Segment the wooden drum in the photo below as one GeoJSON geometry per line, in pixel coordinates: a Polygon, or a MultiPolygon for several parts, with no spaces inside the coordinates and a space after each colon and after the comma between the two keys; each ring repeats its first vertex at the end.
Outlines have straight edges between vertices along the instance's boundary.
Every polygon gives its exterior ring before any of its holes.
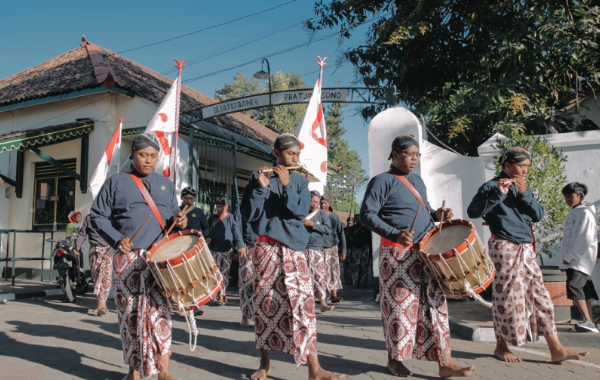
{"type": "Polygon", "coordinates": [[[216,296],[223,285],[222,277],[209,250],[206,242],[201,232],[193,230],[186,230],[168,236],[152,246],[147,256],[148,263],[155,278],[174,310],[178,310],[180,301],[186,311],[191,310],[203,305],[216,296]]]}
{"type": "Polygon", "coordinates": [[[477,233],[473,224],[465,220],[453,220],[442,223],[442,232],[437,226],[427,233],[419,245],[423,259],[438,282],[444,294],[456,298],[462,298],[471,297],[485,290],[492,282],[495,275],[495,269],[477,233]]]}

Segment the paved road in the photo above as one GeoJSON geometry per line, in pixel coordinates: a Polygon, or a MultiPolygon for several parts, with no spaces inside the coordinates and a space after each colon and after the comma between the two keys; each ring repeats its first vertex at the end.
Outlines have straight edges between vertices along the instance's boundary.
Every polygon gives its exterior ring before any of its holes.
{"type": "MultiPolygon", "coordinates": [[[[0,305],[0,380],[97,379],[120,379],[127,369],[122,360],[121,345],[115,313],[99,317],[89,315],[87,311],[95,306],[95,300],[89,296],[79,297],[76,304],[65,303],[58,297],[13,301],[0,305]]],[[[230,305],[222,307],[212,306],[204,307],[205,315],[197,319],[200,332],[198,346],[194,352],[189,351],[187,328],[182,318],[174,317],[173,353],[171,370],[174,375],[183,379],[247,379],[258,365],[258,353],[254,346],[252,329],[240,327],[237,323],[240,317],[237,300],[231,291],[230,305]]],[[[380,380],[393,378],[385,371],[386,354],[382,336],[379,310],[376,304],[370,302],[370,292],[366,291],[346,291],[347,299],[332,313],[318,314],[318,344],[321,363],[327,369],[348,374],[350,379],[369,379],[380,380]]],[[[489,354],[494,350],[491,343],[475,342],[453,339],[453,355],[460,364],[474,364],[478,368],[472,379],[561,379],[596,379],[600,377],[600,349],[591,349],[591,356],[584,362],[571,362],[555,365],[548,363],[548,354],[545,345],[528,345],[518,351],[526,361],[519,364],[510,365],[499,361],[489,354]]],[[[306,367],[295,367],[291,356],[273,352],[271,379],[307,379],[306,367]]],[[[436,363],[412,360],[406,363],[419,379],[438,379],[436,363]]]]}

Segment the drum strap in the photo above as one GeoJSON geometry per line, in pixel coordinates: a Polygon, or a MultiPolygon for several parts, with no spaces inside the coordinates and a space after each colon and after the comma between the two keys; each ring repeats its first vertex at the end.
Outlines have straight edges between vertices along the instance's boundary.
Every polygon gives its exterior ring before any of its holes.
{"type": "Polygon", "coordinates": [[[129,174],[139,189],[146,202],[150,208],[161,227],[164,232],[165,229],[165,224],[160,213],[157,208],[152,198],[147,189],[140,178],[131,173],[129,174]]]}
{"type": "Polygon", "coordinates": [[[415,197],[428,212],[429,213],[431,212],[424,202],[422,198],[418,192],[414,187],[404,176],[393,174],[393,175],[401,181],[411,192],[415,197]]]}

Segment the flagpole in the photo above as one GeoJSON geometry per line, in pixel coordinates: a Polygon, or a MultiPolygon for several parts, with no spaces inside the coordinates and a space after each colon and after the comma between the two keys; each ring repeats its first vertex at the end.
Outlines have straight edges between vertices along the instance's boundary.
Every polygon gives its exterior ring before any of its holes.
{"type": "Polygon", "coordinates": [[[173,181],[175,192],[177,191],[176,189],[177,167],[178,145],[178,132],[179,128],[180,106],[181,80],[181,72],[185,65],[186,59],[179,61],[176,59],[173,60],[177,63],[174,67],[178,69],[178,80],[176,94],[176,102],[175,125],[175,132],[174,155],[174,168],[173,181]]]}

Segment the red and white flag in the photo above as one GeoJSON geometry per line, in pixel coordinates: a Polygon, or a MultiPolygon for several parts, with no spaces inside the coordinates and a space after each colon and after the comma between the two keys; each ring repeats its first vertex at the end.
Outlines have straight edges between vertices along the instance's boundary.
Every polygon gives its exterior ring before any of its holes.
{"type": "Polygon", "coordinates": [[[296,131],[296,135],[299,139],[302,146],[302,150],[299,163],[325,186],[327,174],[327,141],[325,120],[321,101],[322,75],[322,71],[327,57],[321,59],[318,55],[319,60],[317,63],[321,68],[319,78],[314,88],[307,110],[296,131]]]}
{"type": "Polygon", "coordinates": [[[149,134],[155,134],[160,142],[162,148],[159,153],[158,161],[155,170],[156,172],[161,173],[166,177],[172,177],[174,172],[173,167],[173,140],[176,129],[176,112],[177,91],[178,77],[173,83],[162,102],[158,108],[156,113],[151,119],[144,133],[149,134]]]}
{"type": "Polygon", "coordinates": [[[118,128],[113,135],[92,176],[88,187],[92,193],[94,199],[98,193],[106,180],[111,167],[116,168],[115,173],[118,172],[119,166],[121,139],[123,118],[121,118],[118,128]]]}

